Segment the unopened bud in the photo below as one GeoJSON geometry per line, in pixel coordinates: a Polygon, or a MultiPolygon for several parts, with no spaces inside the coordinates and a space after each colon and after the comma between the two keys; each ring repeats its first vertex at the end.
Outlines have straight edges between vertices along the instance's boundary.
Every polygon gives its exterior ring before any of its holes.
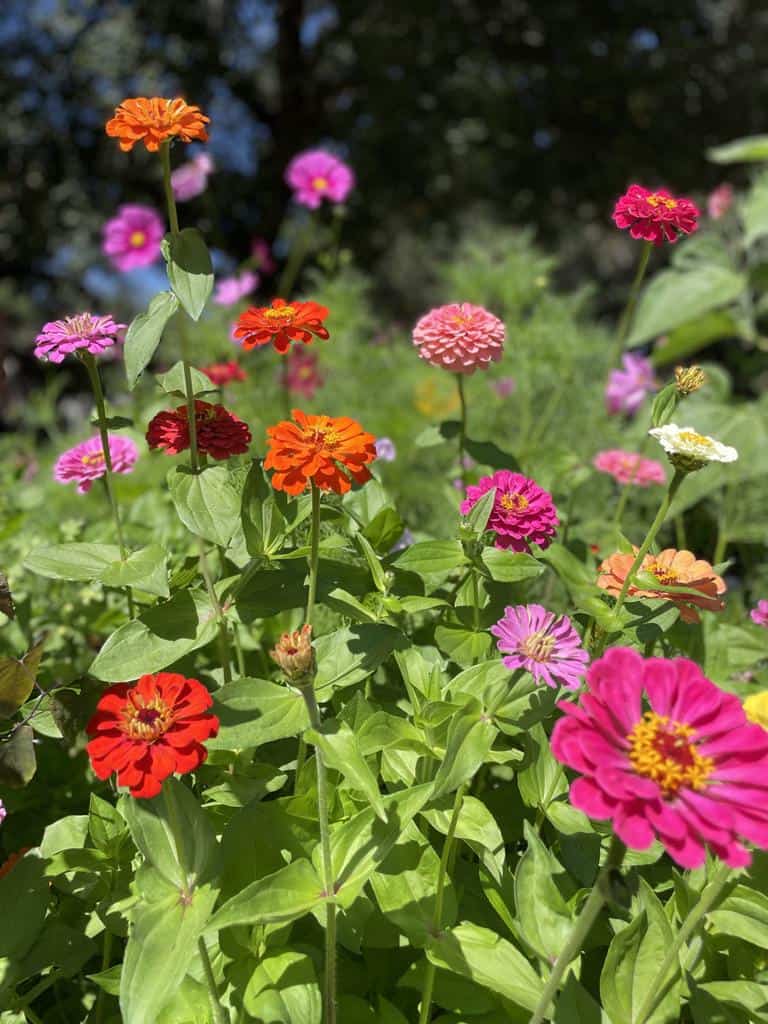
{"type": "Polygon", "coordinates": [[[676,390],[681,396],[686,396],[700,389],[705,382],[706,378],[702,369],[697,366],[686,367],[678,366],[674,371],[676,390]]]}
{"type": "Polygon", "coordinates": [[[283,634],[275,646],[270,652],[270,656],[280,667],[290,682],[299,684],[307,682],[314,675],[314,652],[311,644],[312,636],[312,626],[306,623],[301,629],[283,634]]]}

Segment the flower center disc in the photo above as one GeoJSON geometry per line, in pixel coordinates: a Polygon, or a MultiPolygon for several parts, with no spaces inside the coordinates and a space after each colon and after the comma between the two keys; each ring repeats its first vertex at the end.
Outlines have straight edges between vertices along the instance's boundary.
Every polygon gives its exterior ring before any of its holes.
{"type": "Polygon", "coordinates": [[[680,439],[688,443],[702,445],[708,447],[712,446],[712,440],[708,437],[702,435],[692,431],[681,431],[679,435],[680,439]]]}
{"type": "Polygon", "coordinates": [[[140,231],[134,231],[130,236],[129,240],[131,246],[137,248],[143,246],[146,240],[146,236],[144,232],[140,231]]]}
{"type": "Polygon", "coordinates": [[[500,501],[501,507],[508,511],[520,512],[526,509],[529,503],[527,499],[522,495],[518,493],[502,494],[500,501]]]}
{"type": "Polygon", "coordinates": [[[312,184],[315,190],[319,191],[323,190],[327,188],[329,183],[327,179],[321,176],[319,176],[313,179],[312,184]]]}
{"type": "Polygon", "coordinates": [[[673,570],[654,562],[653,564],[648,567],[651,574],[656,577],[659,583],[670,585],[677,583],[679,579],[678,574],[673,570]]]}
{"type": "Polygon", "coordinates": [[[662,789],[665,797],[675,796],[681,787],[686,787],[696,790],[703,789],[714,767],[713,759],[701,755],[692,741],[696,731],[691,727],[653,712],[647,712],[627,736],[630,746],[629,758],[636,772],[657,782],[662,789]]]}
{"type": "Polygon", "coordinates": [[[101,465],[105,462],[103,452],[98,452],[88,455],[84,455],[81,460],[84,465],[90,465],[94,466],[101,465]]]}
{"type": "Polygon", "coordinates": [[[172,721],[172,713],[170,707],[157,695],[149,704],[137,706],[130,701],[124,712],[125,718],[125,731],[130,738],[151,742],[157,739],[167,731],[172,721]]]}
{"type": "Polygon", "coordinates": [[[657,194],[652,194],[647,197],[648,202],[653,208],[662,205],[669,209],[674,209],[678,204],[676,200],[669,197],[664,197],[657,194]]]}
{"type": "Polygon", "coordinates": [[[264,311],[264,316],[270,320],[279,320],[291,318],[295,315],[295,307],[288,305],[276,308],[271,308],[264,311]]]}
{"type": "Polygon", "coordinates": [[[531,634],[524,640],[520,646],[520,652],[525,656],[539,662],[546,662],[550,660],[555,643],[555,637],[551,635],[546,635],[546,630],[541,630],[531,634]]]}

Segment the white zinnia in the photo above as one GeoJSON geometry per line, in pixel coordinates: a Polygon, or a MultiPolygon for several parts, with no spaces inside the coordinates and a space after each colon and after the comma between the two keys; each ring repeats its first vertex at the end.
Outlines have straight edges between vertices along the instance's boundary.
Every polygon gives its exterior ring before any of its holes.
{"type": "Polygon", "coordinates": [[[692,427],[678,427],[674,422],[666,425],[649,430],[649,434],[656,438],[668,454],[690,457],[703,462],[715,462],[728,463],[738,460],[738,453],[735,448],[725,445],[715,439],[699,433],[692,427]]]}

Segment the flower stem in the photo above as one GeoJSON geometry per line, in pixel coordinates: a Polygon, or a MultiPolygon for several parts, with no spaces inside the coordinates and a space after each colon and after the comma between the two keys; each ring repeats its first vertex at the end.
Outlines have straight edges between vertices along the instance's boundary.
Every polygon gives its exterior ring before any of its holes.
{"type": "Polygon", "coordinates": [[[458,392],[460,403],[460,410],[461,414],[459,436],[459,464],[462,483],[466,486],[466,470],[464,464],[464,456],[466,439],[467,411],[463,374],[456,374],[458,392]]]}
{"type": "Polygon", "coordinates": [[[620,320],[617,339],[617,355],[615,362],[619,362],[624,348],[624,344],[631,324],[641,285],[644,278],[653,244],[649,242],[645,242],[642,248],[635,276],[630,291],[627,303],[620,320]]]}
{"type": "Polygon", "coordinates": [[[208,563],[203,538],[198,536],[199,563],[202,575],[205,582],[207,592],[216,616],[218,625],[218,639],[219,651],[225,685],[232,681],[231,662],[231,654],[229,645],[226,619],[214,585],[211,572],[208,563]]]}
{"type": "Polygon", "coordinates": [[[313,478],[311,482],[311,493],[312,503],[308,593],[305,621],[307,625],[312,625],[316,595],[319,555],[320,509],[320,491],[313,478]]]}
{"type": "MultiPolygon", "coordinates": [[[[111,931],[105,927],[101,965],[100,969],[102,973],[109,968],[111,961],[111,957],[113,937],[111,931]]],[[[94,1024],[101,1024],[103,1016],[105,991],[100,986],[97,996],[94,1017],[94,1024]]]]}
{"type": "MultiPolygon", "coordinates": [[[[434,937],[438,936],[442,929],[442,918],[445,887],[449,865],[455,841],[455,834],[467,786],[466,782],[457,789],[452,814],[442,851],[438,873],[437,885],[431,932],[434,937]]],[[[431,1014],[431,1007],[435,976],[435,965],[428,959],[425,973],[420,1010],[419,1024],[428,1024],[431,1014]]]]}
{"type": "Polygon", "coordinates": [[[613,521],[613,527],[620,528],[623,515],[628,500],[630,483],[622,486],[622,488],[617,503],[613,521]]]}
{"type": "Polygon", "coordinates": [[[604,864],[566,942],[557,959],[534,1012],[528,1024],[539,1024],[547,1018],[550,1005],[556,994],[569,965],[579,953],[585,940],[608,897],[611,872],[621,865],[627,848],[614,835],[604,864]]]}
{"type": "Polygon", "coordinates": [[[171,182],[170,141],[166,140],[160,144],[159,151],[160,155],[166,204],[169,220],[170,230],[173,235],[178,234],[180,230],[176,205],[171,182]]]}
{"type": "Polygon", "coordinates": [[[203,966],[206,982],[208,988],[211,1007],[215,1024],[230,1024],[230,1020],[229,1016],[224,1009],[221,1004],[211,963],[207,948],[202,935],[198,940],[198,948],[203,966]]]}
{"type": "Polygon", "coordinates": [[[471,573],[473,597],[473,624],[474,632],[479,632],[480,628],[480,618],[478,574],[473,567],[470,571],[471,573]]]}
{"type": "Polygon", "coordinates": [[[731,869],[726,863],[721,863],[708,886],[704,890],[698,902],[689,912],[672,942],[652,983],[648,986],[646,996],[635,1019],[635,1024],[642,1024],[651,1017],[659,1002],[663,997],[667,986],[674,980],[680,968],[679,959],[679,952],[687,942],[716,901],[731,873],[731,869]],[[667,973],[675,966],[674,974],[668,978],[667,973]]]}

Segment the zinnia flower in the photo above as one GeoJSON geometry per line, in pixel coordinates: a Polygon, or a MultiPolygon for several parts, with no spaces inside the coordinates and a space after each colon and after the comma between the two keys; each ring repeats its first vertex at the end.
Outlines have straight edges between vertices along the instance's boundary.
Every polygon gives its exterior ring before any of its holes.
{"type": "Polygon", "coordinates": [[[316,392],[323,384],[325,379],[320,371],[318,358],[315,353],[307,349],[293,347],[289,353],[286,377],[288,390],[309,399],[313,398],[316,392]]]}
{"type": "MultiPolygon", "coordinates": [[[[247,453],[252,436],[247,424],[222,406],[195,400],[196,415],[195,419],[198,451],[217,460],[224,460],[234,455],[247,453]]],[[[148,446],[152,449],[160,449],[173,456],[190,448],[189,428],[186,405],[181,405],[174,410],[162,411],[150,421],[146,435],[148,446]]]]}
{"type": "Polygon", "coordinates": [[[356,179],[351,168],[339,158],[324,150],[317,149],[303,152],[295,156],[290,162],[285,172],[285,183],[293,189],[293,197],[299,204],[311,209],[317,209],[324,198],[333,204],[343,203],[354,186],[356,179]]]}
{"type": "Polygon", "coordinates": [[[479,499],[491,489],[496,488],[493,510],[488,520],[487,529],[495,531],[496,535],[495,547],[520,552],[528,552],[530,542],[545,548],[549,545],[559,523],[558,517],[550,494],[538,486],[532,479],[508,470],[498,470],[493,475],[481,478],[477,485],[467,487],[467,496],[461,505],[461,514],[466,516],[479,499]]]}
{"type": "Polygon", "coordinates": [[[323,323],[329,312],[327,308],[311,301],[287,303],[284,299],[275,298],[269,307],[251,307],[239,316],[234,333],[235,338],[241,340],[244,349],[249,350],[272,342],[276,350],[282,354],[288,351],[291,341],[300,341],[306,344],[310,344],[314,336],[326,340],[330,336],[323,323]]]}
{"type": "Polygon", "coordinates": [[[111,316],[96,316],[86,312],[65,319],[46,323],[36,338],[34,351],[34,355],[41,360],[59,364],[69,355],[82,349],[94,355],[100,355],[112,346],[124,340],[122,333],[126,328],[125,324],[115,323],[111,316]]]}
{"type": "Polygon", "coordinates": [[[311,480],[321,490],[343,494],[351,489],[351,479],[361,484],[372,478],[366,464],[372,462],[376,456],[374,436],[364,431],[359,423],[348,417],[333,418],[325,415],[308,415],[295,408],[291,413],[295,423],[283,421],[268,429],[269,448],[264,464],[265,469],[275,471],[272,477],[272,487],[292,495],[302,494],[311,480]]]}
{"type": "Polygon", "coordinates": [[[396,458],[396,448],[393,441],[387,437],[381,437],[376,440],[375,444],[376,454],[379,459],[386,462],[393,462],[396,458]]]}
{"type": "Polygon", "coordinates": [[[682,234],[690,234],[697,230],[700,211],[690,199],[673,197],[666,189],[652,191],[634,183],[616,203],[612,218],[617,227],[628,230],[634,239],[643,239],[657,246],[661,245],[664,239],[674,244],[682,234]]]}
{"type": "Polygon", "coordinates": [[[420,357],[435,366],[440,366],[456,373],[469,374],[501,358],[505,334],[504,324],[498,318],[482,307],[468,303],[455,303],[436,308],[421,317],[414,328],[412,336],[413,343],[418,347],[420,357]]]}
{"type": "Polygon", "coordinates": [[[202,372],[206,374],[215,385],[220,388],[231,382],[246,380],[246,374],[236,361],[232,360],[221,363],[214,363],[202,368],[202,372]]]}
{"type": "Polygon", "coordinates": [[[266,239],[259,237],[254,237],[251,242],[251,259],[256,269],[266,274],[270,274],[275,271],[276,265],[272,257],[270,247],[266,239]]]}
{"type": "Polygon", "coordinates": [[[589,656],[582,646],[580,638],[567,616],[557,617],[539,604],[506,606],[503,618],[489,630],[498,639],[497,648],[503,654],[502,663],[512,671],[524,668],[532,674],[537,682],[543,682],[552,687],[561,685],[571,689],[579,689],[589,656]]]}
{"type": "Polygon", "coordinates": [[[161,250],[160,245],[165,233],[165,225],[163,220],[153,208],[135,204],[126,204],[118,207],[117,215],[104,224],[102,250],[117,269],[124,272],[153,263],[160,256],[161,250]]]}
{"type": "Polygon", "coordinates": [[[691,870],[705,863],[706,847],[732,867],[745,867],[752,859],[743,841],[768,847],[768,735],[758,726],[748,722],[739,699],[715,686],[691,660],[683,659],[644,658],[629,648],[613,648],[590,666],[587,675],[587,690],[576,704],[566,700],[557,704],[566,716],[556,723],[550,744],[555,758],[581,774],[570,786],[570,802],[593,819],[610,819],[617,836],[630,848],[644,850],[657,838],[676,863],[691,870]]]}
{"type": "Polygon", "coordinates": [[[178,674],[161,672],[153,675],[143,675],[136,684],[120,683],[109,687],[101,697],[86,730],[91,739],[87,749],[95,775],[103,781],[116,771],[118,785],[129,787],[132,797],[151,798],[160,793],[164,779],[174,773],[183,774],[194,770],[208,758],[203,742],[218,734],[219,719],[208,712],[213,702],[208,690],[198,681],[178,674]]]}
{"type": "Polygon", "coordinates": [[[171,185],[175,199],[180,202],[187,201],[203,193],[207,186],[208,178],[214,169],[214,163],[212,157],[207,153],[200,153],[187,162],[182,164],[171,173],[171,185]]]}
{"type": "Polygon", "coordinates": [[[240,274],[221,279],[217,284],[212,300],[219,305],[230,306],[236,303],[255,289],[259,282],[259,276],[247,270],[240,274]]]}
{"type": "Polygon", "coordinates": [[[653,484],[663,484],[667,481],[663,466],[657,461],[645,458],[639,454],[616,449],[599,452],[594,458],[593,465],[600,471],[613,476],[616,481],[623,485],[633,484],[642,487],[647,487],[653,484]]]}
{"type": "Polygon", "coordinates": [[[515,378],[509,376],[502,377],[490,383],[499,398],[505,399],[511,396],[516,391],[516,383],[515,378]]]}
{"type": "Polygon", "coordinates": [[[186,143],[194,140],[207,141],[208,137],[205,126],[210,120],[197,106],[189,105],[181,98],[169,99],[158,97],[125,98],[115,111],[115,116],[106,123],[107,136],[118,138],[121,150],[128,153],[137,142],[143,142],[148,151],[157,152],[162,142],[177,139],[186,143]]]}
{"type": "Polygon", "coordinates": [[[732,206],[734,198],[734,190],[732,185],[726,182],[715,188],[709,195],[707,201],[707,211],[710,218],[714,220],[718,220],[724,216],[732,206]]]}
{"type": "MultiPolygon", "coordinates": [[[[690,551],[670,548],[662,551],[658,555],[647,554],[637,572],[648,574],[658,581],[658,587],[630,585],[627,593],[631,596],[669,600],[679,608],[682,620],[691,623],[700,621],[695,607],[717,612],[724,608],[724,603],[718,596],[726,591],[726,584],[707,561],[698,558],[690,551]],[[678,587],[698,591],[698,594],[669,592],[664,586],[678,587]]],[[[614,553],[600,564],[597,585],[612,595],[618,596],[631,568],[638,549],[634,548],[634,553],[614,553]]]]}
{"type": "Polygon", "coordinates": [[[312,625],[306,624],[298,630],[282,634],[275,647],[269,652],[271,657],[291,682],[298,683],[305,681],[311,676],[314,666],[314,652],[312,646],[312,625]]]}
{"type": "Polygon", "coordinates": [[[648,433],[659,441],[674,466],[689,471],[700,469],[709,462],[729,463],[738,459],[738,453],[735,448],[727,446],[712,438],[698,433],[693,427],[679,427],[672,422],[663,426],[650,429],[648,433]]]}
{"type": "Polygon", "coordinates": [[[750,721],[760,725],[763,729],[768,730],[768,691],[762,691],[762,692],[750,695],[743,701],[743,706],[746,716],[750,721]]]}
{"type": "Polygon", "coordinates": [[[751,610],[750,615],[753,622],[761,626],[768,627],[768,600],[765,599],[761,599],[755,608],[751,610]]]}
{"type": "Polygon", "coordinates": [[[656,389],[658,385],[651,361],[644,356],[627,353],[622,356],[623,369],[611,369],[605,391],[606,410],[611,414],[624,413],[629,416],[633,415],[642,405],[647,395],[656,389]]]}
{"type": "MultiPolygon", "coordinates": [[[[77,493],[86,493],[91,489],[93,481],[105,475],[106,469],[104,455],[100,436],[96,435],[61,454],[55,462],[53,471],[54,479],[60,483],[78,482],[77,493]]],[[[131,472],[137,460],[139,452],[135,443],[129,438],[108,434],[108,440],[112,472],[126,474],[131,472]]]]}

